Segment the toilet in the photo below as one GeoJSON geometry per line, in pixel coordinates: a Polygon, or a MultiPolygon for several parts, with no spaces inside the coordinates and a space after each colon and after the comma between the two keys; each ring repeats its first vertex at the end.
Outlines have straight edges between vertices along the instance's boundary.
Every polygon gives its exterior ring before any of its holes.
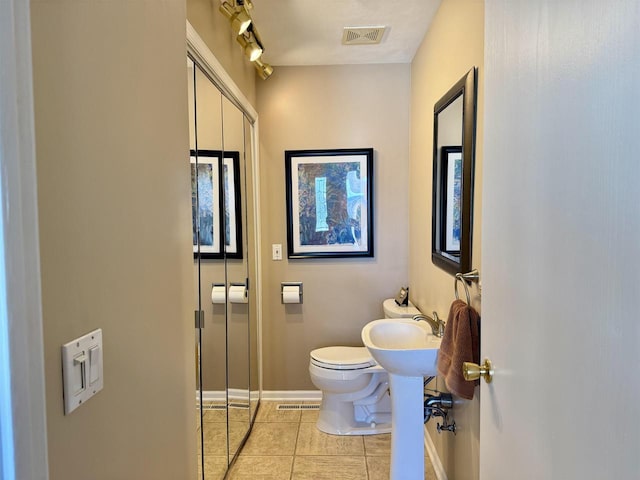
{"type": "MultiPolygon", "coordinates": [[[[326,433],[337,435],[364,435],[391,432],[391,405],[387,372],[375,362],[365,347],[330,346],[317,349],[310,352],[309,370],[312,383],[323,392],[317,425],[318,429],[326,433]]],[[[409,302],[409,306],[398,306],[393,298],[383,301],[384,318],[407,318],[419,314],[419,310],[409,302]]]]}

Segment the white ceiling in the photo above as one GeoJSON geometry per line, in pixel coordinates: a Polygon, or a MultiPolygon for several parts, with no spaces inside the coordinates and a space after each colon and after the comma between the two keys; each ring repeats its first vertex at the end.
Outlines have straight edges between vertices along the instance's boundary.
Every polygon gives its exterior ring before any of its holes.
{"type": "Polygon", "coordinates": [[[389,63],[410,63],[428,28],[441,0],[252,0],[254,7],[251,13],[265,46],[264,61],[275,66],[294,65],[323,65],[389,63]],[[342,45],[343,28],[355,26],[383,26],[387,28],[381,43],[376,45],[342,45]]]}

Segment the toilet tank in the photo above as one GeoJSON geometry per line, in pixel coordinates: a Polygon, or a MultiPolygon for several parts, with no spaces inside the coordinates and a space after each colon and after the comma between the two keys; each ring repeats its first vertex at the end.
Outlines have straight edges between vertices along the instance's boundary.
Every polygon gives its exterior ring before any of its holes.
{"type": "Polygon", "coordinates": [[[421,313],[409,300],[408,306],[399,306],[392,297],[388,299],[384,300],[383,307],[385,318],[409,318],[421,313]]]}

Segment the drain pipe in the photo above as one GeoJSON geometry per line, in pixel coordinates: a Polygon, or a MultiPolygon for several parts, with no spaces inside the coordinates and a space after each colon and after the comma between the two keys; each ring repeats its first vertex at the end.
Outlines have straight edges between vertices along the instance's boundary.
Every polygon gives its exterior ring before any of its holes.
{"type": "Polygon", "coordinates": [[[425,394],[424,407],[424,421],[425,425],[432,417],[443,417],[443,424],[438,423],[437,428],[438,434],[443,431],[456,432],[455,421],[450,424],[448,422],[448,413],[451,408],[453,408],[453,399],[451,393],[446,393],[438,392],[440,395],[425,394]]]}

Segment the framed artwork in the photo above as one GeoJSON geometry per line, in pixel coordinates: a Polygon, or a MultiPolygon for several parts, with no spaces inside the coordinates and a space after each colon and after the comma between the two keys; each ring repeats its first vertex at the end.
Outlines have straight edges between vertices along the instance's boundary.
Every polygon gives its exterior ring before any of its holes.
{"type": "Polygon", "coordinates": [[[462,150],[461,146],[445,146],[441,148],[442,187],[441,185],[442,199],[441,203],[442,207],[441,217],[444,221],[441,243],[445,252],[454,255],[459,255],[460,251],[461,229],[461,203],[462,171],[462,150]]]}
{"type": "Polygon", "coordinates": [[[373,213],[373,148],[361,149],[309,150],[285,151],[288,258],[311,258],[370,257],[374,256],[373,213]]]}
{"type": "Polygon", "coordinates": [[[194,257],[199,253],[202,258],[242,258],[242,229],[239,160],[239,152],[211,150],[190,150],[192,197],[192,228],[194,257]]]}

